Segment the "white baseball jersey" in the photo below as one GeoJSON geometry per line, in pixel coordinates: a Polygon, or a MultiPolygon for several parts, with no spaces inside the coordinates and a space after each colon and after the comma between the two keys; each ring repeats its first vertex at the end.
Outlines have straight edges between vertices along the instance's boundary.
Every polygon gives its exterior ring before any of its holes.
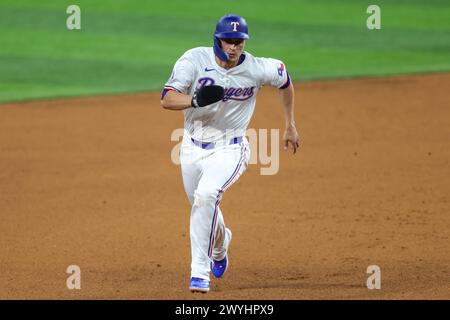
{"type": "Polygon", "coordinates": [[[176,62],[169,80],[165,85],[165,90],[175,90],[181,93],[193,95],[196,90],[207,85],[219,85],[225,88],[225,96],[221,101],[201,108],[189,108],[184,110],[184,128],[196,140],[209,142],[229,138],[230,132],[235,136],[244,136],[254,110],[258,90],[264,85],[269,85],[279,88],[285,88],[289,86],[290,82],[289,76],[282,61],[270,58],[263,58],[255,57],[246,51],[241,55],[240,64],[228,70],[221,67],[215,62],[215,55],[212,47],[198,47],[187,51],[176,62]]]}

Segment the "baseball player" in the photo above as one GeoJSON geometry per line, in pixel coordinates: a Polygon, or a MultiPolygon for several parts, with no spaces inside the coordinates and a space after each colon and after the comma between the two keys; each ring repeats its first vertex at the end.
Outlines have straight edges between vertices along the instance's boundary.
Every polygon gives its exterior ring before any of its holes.
{"type": "Polygon", "coordinates": [[[232,236],[230,229],[226,227],[223,215],[219,206],[224,192],[240,177],[247,167],[250,156],[249,144],[246,138],[245,133],[255,107],[257,91],[264,85],[274,86],[279,89],[285,117],[286,127],[283,138],[285,151],[290,145],[294,154],[299,146],[299,139],[294,120],[294,89],[284,63],[279,60],[268,58],[257,58],[244,50],[245,41],[249,39],[247,23],[242,16],[229,14],[219,19],[215,30],[213,47],[199,47],[187,51],[176,62],[171,75],[162,92],[161,105],[167,110],[184,110],[184,135],[180,151],[180,158],[184,189],[191,204],[190,229],[191,253],[191,268],[190,291],[208,293],[210,286],[210,271],[217,278],[221,278],[229,265],[228,250],[232,236]]]}

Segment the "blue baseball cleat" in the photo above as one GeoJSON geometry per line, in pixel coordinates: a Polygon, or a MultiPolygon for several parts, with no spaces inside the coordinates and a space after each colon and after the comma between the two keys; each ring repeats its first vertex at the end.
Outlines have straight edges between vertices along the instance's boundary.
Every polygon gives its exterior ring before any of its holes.
{"type": "MultiPolygon", "coordinates": [[[[227,271],[228,265],[228,256],[227,253],[223,259],[219,261],[214,259],[211,263],[211,270],[215,278],[221,278],[226,271],[227,271]]],[[[227,252],[230,242],[231,242],[232,234],[230,229],[226,228],[226,232],[225,245],[227,252]]]]}
{"type": "Polygon", "coordinates": [[[191,279],[190,286],[189,288],[191,292],[198,292],[205,293],[209,292],[210,284],[211,283],[207,280],[202,279],[200,278],[192,277],[191,279]]]}
{"type": "Polygon", "coordinates": [[[213,262],[211,262],[211,270],[213,274],[216,278],[221,278],[226,271],[228,266],[228,260],[226,255],[225,258],[219,261],[213,260],[213,262]]]}

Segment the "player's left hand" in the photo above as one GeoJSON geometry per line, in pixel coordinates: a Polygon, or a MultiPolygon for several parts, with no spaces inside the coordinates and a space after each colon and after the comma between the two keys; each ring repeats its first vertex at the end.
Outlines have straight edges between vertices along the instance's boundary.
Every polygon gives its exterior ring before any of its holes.
{"type": "Polygon", "coordinates": [[[286,150],[289,148],[289,144],[291,145],[293,152],[294,155],[299,147],[299,136],[298,134],[295,126],[290,126],[286,128],[283,136],[284,150],[286,150]]]}

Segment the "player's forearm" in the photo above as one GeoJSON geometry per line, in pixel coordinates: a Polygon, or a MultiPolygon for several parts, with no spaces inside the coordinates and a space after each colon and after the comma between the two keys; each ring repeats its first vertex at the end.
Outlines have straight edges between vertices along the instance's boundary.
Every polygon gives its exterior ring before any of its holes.
{"type": "Polygon", "coordinates": [[[191,107],[191,103],[192,97],[189,95],[184,94],[174,91],[168,91],[164,97],[161,101],[161,106],[166,109],[173,110],[183,110],[191,107]]]}
{"type": "Polygon", "coordinates": [[[279,90],[280,95],[282,104],[284,109],[285,119],[286,128],[293,126],[295,127],[294,108],[294,88],[292,84],[293,83],[291,83],[288,88],[279,90]]]}

